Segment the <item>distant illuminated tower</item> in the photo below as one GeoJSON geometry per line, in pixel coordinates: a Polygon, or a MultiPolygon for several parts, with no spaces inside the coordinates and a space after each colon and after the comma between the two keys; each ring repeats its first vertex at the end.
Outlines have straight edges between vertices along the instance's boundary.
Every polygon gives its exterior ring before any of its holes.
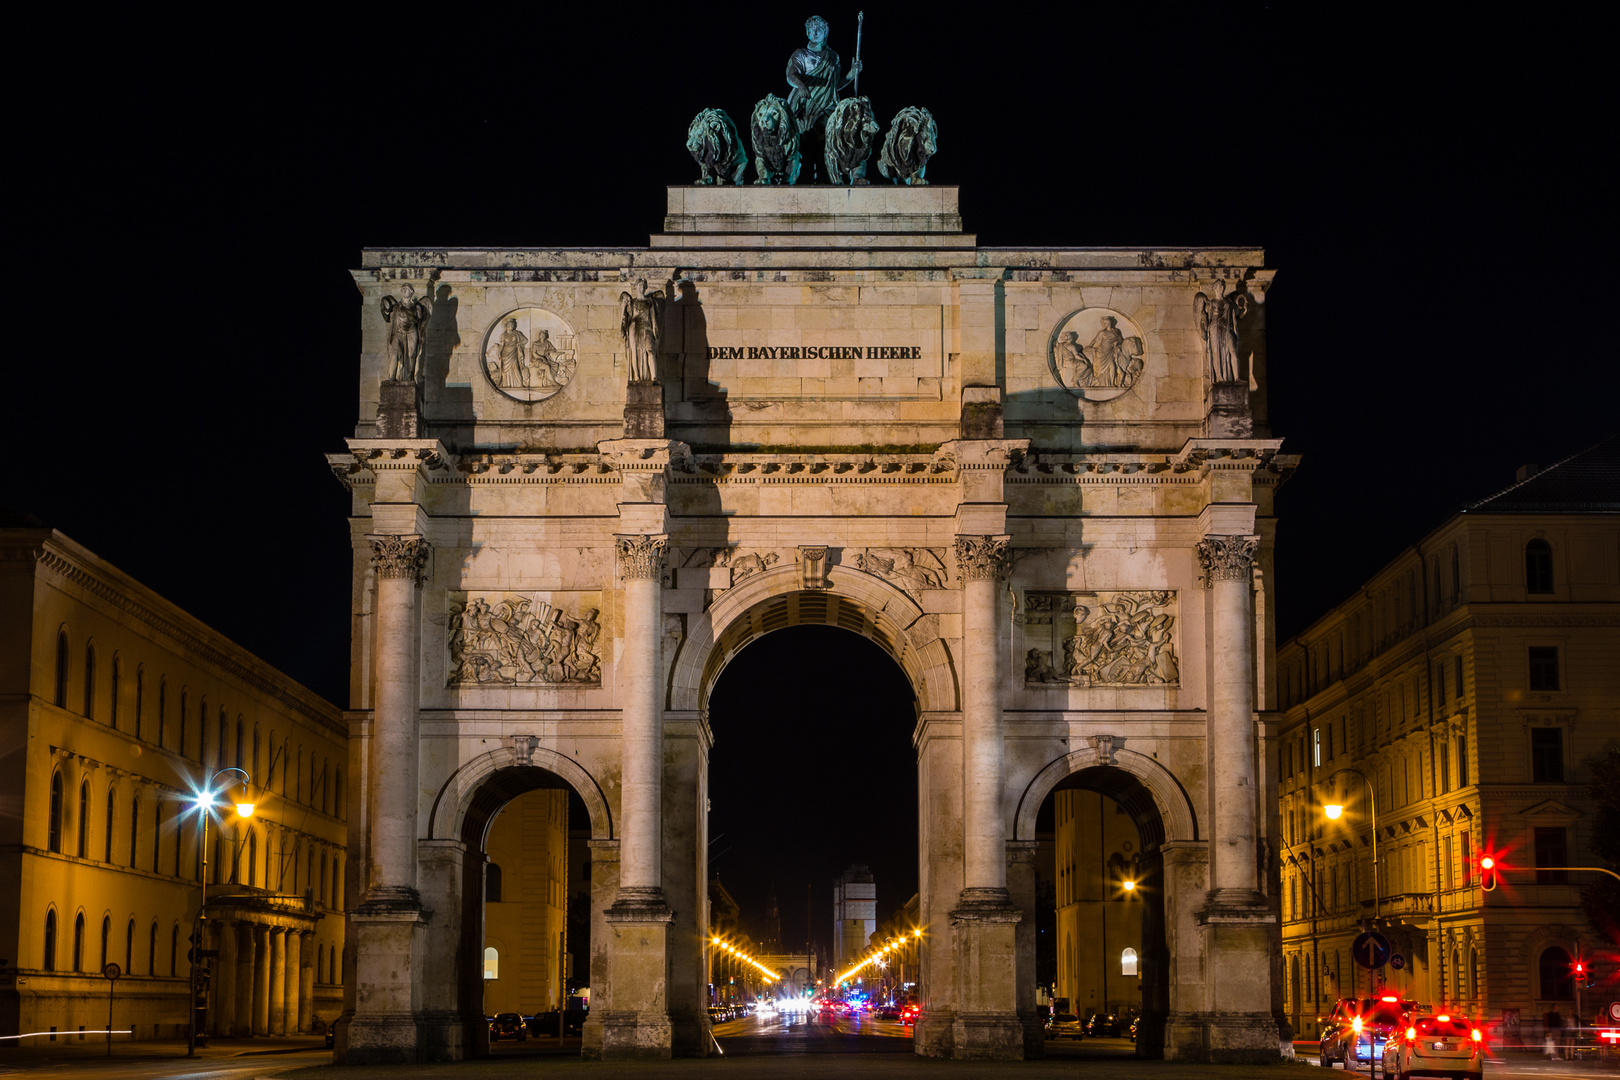
{"type": "Polygon", "coordinates": [[[834,966],[840,970],[864,949],[871,935],[876,929],[876,891],[874,877],[866,864],[853,864],[833,883],[834,929],[833,940],[834,966]]]}

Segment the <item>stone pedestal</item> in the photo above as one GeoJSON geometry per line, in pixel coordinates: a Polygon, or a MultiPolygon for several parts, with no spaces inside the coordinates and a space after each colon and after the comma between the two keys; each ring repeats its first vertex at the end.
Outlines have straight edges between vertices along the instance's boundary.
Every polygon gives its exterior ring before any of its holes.
{"type": "Polygon", "coordinates": [[[958,972],[957,999],[953,1020],[952,1057],[961,1060],[1022,1060],[1025,1056],[1026,1027],[1016,1012],[1017,927],[1022,915],[1008,902],[1006,890],[967,889],[963,893],[963,903],[950,916],[958,972]]]}
{"type": "Polygon", "coordinates": [[[631,382],[627,387],[624,439],[661,439],[665,437],[665,423],[663,389],[662,384],[657,382],[631,382]]]}
{"type": "Polygon", "coordinates": [[[663,1060],[672,1058],[673,1035],[667,997],[668,979],[669,929],[674,917],[663,900],[661,890],[622,887],[619,898],[605,915],[609,937],[609,976],[613,991],[612,1008],[601,1015],[601,1059],[606,1060],[663,1060]]]}
{"type": "Polygon", "coordinates": [[[1016,965],[1015,978],[1015,1010],[1023,1027],[1025,1060],[1044,1058],[1044,1029],[1036,1009],[1036,955],[1038,934],[1036,912],[1038,902],[1035,863],[1036,841],[1008,841],[1007,846],[1007,876],[1009,899],[1022,916],[1015,930],[1016,965]]]}
{"type": "Polygon", "coordinates": [[[1204,432],[1206,438],[1252,438],[1254,430],[1248,383],[1214,383],[1209,387],[1204,432]]]}
{"type": "Polygon", "coordinates": [[[357,986],[355,1014],[347,1026],[347,1045],[338,1056],[340,1064],[405,1064],[417,1062],[419,1037],[413,1006],[415,938],[422,921],[419,910],[407,905],[399,910],[387,910],[383,904],[367,904],[349,914],[348,931],[354,942],[354,976],[357,986]]]}
{"type": "Polygon", "coordinates": [[[601,1060],[604,1044],[602,1016],[613,1011],[609,936],[607,911],[619,888],[619,840],[594,839],[589,842],[592,863],[591,884],[590,966],[589,973],[593,1007],[588,1013],[582,1032],[581,1056],[588,1060],[601,1060]]]}
{"type": "Polygon", "coordinates": [[[993,386],[964,386],[962,390],[961,418],[959,425],[959,437],[968,440],[998,440],[1004,437],[1004,414],[1000,388],[993,386]]]}
{"type": "Polygon", "coordinates": [[[1195,1020],[1201,1032],[1201,1061],[1237,1064],[1277,1064],[1280,1058],[1278,1026],[1271,1007],[1270,954],[1274,917],[1265,904],[1222,904],[1213,900],[1197,913],[1202,931],[1206,984],[1209,1006],[1195,1020]]]}
{"type": "Polygon", "coordinates": [[[377,418],[378,436],[382,438],[416,439],[422,437],[420,386],[415,381],[385,380],[381,384],[377,418]]]}

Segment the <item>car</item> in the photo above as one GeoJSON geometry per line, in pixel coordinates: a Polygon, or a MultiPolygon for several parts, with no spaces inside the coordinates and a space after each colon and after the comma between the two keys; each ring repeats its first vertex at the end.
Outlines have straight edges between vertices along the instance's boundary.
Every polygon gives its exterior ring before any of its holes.
{"type": "Polygon", "coordinates": [[[903,1006],[900,1012],[900,1020],[902,1024],[915,1024],[920,1012],[920,1007],[914,1004],[903,1006]]]}
{"type": "Polygon", "coordinates": [[[1397,1080],[1426,1075],[1480,1080],[1483,1071],[1484,1051],[1482,1030],[1464,1016],[1419,1009],[1407,1014],[1405,1030],[1391,1035],[1383,1044],[1382,1069],[1385,1076],[1397,1080]]]}
{"type": "Polygon", "coordinates": [[[1046,1037],[1050,1039],[1072,1038],[1077,1041],[1083,1040],[1084,1035],[1083,1024],[1075,1014],[1058,1012],[1050,1015],[1046,1021],[1045,1030],[1046,1037]]]}
{"type": "Polygon", "coordinates": [[[1404,1029],[1403,1016],[1418,1005],[1415,1001],[1402,999],[1394,995],[1383,995],[1379,997],[1340,998],[1331,1015],[1324,1021],[1320,1041],[1320,1062],[1329,1068],[1334,1062],[1351,1069],[1371,1068],[1372,1063],[1381,1059],[1387,1037],[1404,1029]]]}
{"type": "Polygon", "coordinates": [[[875,1014],[877,1019],[891,1021],[898,1021],[900,1017],[900,1010],[896,1007],[891,1005],[880,1008],[875,1014]]]}
{"type": "Polygon", "coordinates": [[[527,1036],[524,1019],[520,1014],[513,1012],[499,1013],[490,1021],[490,1039],[492,1043],[504,1037],[513,1038],[520,1042],[525,1041],[527,1036]]]}
{"type": "Polygon", "coordinates": [[[1133,1017],[1128,1028],[1128,1037],[1133,1040],[1137,1039],[1139,1025],[1140,1021],[1140,1017],[1133,1017]]]}
{"type": "Polygon", "coordinates": [[[1085,1024],[1086,1034],[1095,1037],[1118,1037],[1120,1033],[1120,1023],[1115,1015],[1097,1013],[1088,1018],[1085,1024]]]}

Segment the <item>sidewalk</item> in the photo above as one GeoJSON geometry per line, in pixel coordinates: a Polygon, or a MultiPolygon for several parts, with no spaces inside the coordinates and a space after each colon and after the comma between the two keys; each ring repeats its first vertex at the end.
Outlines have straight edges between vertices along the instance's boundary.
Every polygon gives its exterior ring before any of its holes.
{"type": "MultiPolygon", "coordinates": [[[[105,1036],[88,1035],[81,1041],[76,1033],[61,1033],[54,1044],[45,1036],[37,1036],[0,1046],[0,1066],[23,1067],[43,1067],[90,1060],[107,1060],[108,1052],[105,1036]]],[[[324,1036],[292,1036],[251,1039],[210,1038],[208,1047],[198,1047],[196,1059],[214,1061],[324,1049],[324,1036]]],[[[111,1059],[144,1062],[174,1059],[185,1060],[188,1054],[185,1041],[120,1041],[116,1036],[112,1044],[111,1059]]]]}

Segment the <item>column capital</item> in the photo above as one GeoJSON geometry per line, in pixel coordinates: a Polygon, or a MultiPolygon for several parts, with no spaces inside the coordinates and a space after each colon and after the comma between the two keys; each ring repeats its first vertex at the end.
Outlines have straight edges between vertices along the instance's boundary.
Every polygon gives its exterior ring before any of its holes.
{"type": "Polygon", "coordinates": [[[957,536],[955,543],[955,550],[959,581],[995,580],[1002,572],[1010,536],[980,535],[976,536],[957,536]]]}
{"type": "Polygon", "coordinates": [[[615,540],[619,577],[624,580],[645,579],[657,579],[661,577],[664,556],[668,541],[667,535],[616,535],[615,540]]]}
{"type": "Polygon", "coordinates": [[[1253,560],[1259,545],[1259,537],[1238,535],[1208,536],[1196,545],[1196,553],[1204,572],[1203,576],[1206,587],[1210,587],[1217,580],[1233,580],[1252,581],[1253,560]]]}
{"type": "Polygon", "coordinates": [[[372,548],[372,561],[379,578],[408,578],[418,585],[422,582],[430,546],[424,537],[417,535],[368,534],[367,538],[372,548]]]}

